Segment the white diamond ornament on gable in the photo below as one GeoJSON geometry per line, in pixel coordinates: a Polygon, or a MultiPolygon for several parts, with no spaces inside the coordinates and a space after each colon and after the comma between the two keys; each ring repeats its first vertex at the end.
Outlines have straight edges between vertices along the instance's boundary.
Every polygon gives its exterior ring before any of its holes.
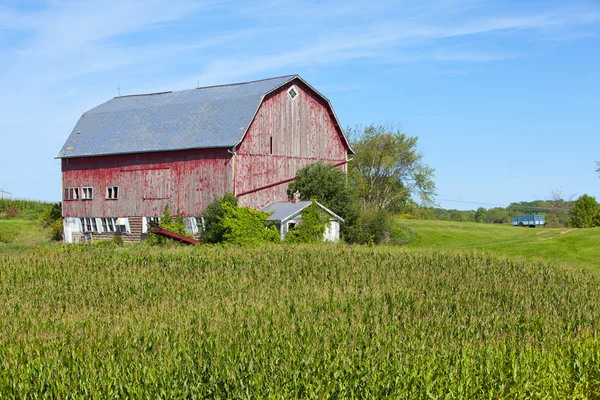
{"type": "Polygon", "coordinates": [[[293,101],[296,97],[297,97],[298,93],[294,85],[288,90],[288,94],[293,101]]]}

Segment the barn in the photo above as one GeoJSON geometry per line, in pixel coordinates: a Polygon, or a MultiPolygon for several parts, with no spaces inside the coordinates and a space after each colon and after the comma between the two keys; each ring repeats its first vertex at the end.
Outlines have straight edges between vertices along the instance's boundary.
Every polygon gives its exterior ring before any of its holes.
{"type": "Polygon", "coordinates": [[[66,243],[99,238],[109,238],[119,233],[125,241],[138,241],[146,234],[149,224],[162,214],[166,205],[184,215],[187,229],[198,234],[203,209],[215,198],[231,191],[238,199],[240,205],[261,209],[271,203],[287,200],[287,184],[295,178],[298,169],[319,160],[345,170],[353,152],[328,99],[296,74],[256,81],[199,88],[188,90],[116,97],[82,114],[58,156],[61,161],[63,198],[62,209],[66,243]]]}

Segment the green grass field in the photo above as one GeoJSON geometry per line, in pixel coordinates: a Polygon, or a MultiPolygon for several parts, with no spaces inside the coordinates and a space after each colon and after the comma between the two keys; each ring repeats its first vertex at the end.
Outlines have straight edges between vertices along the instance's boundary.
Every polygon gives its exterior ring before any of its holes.
{"type": "Polygon", "coordinates": [[[409,227],[417,237],[406,247],[418,249],[434,249],[453,250],[476,249],[492,251],[496,253],[529,258],[537,258],[579,267],[589,267],[600,272],[600,228],[579,229],[565,228],[525,228],[502,225],[444,221],[414,220],[396,220],[396,223],[409,227]]]}
{"type": "Polygon", "coordinates": [[[39,245],[44,244],[49,242],[46,231],[41,226],[39,220],[35,219],[16,219],[0,219],[0,251],[9,249],[32,248],[39,245]]]}

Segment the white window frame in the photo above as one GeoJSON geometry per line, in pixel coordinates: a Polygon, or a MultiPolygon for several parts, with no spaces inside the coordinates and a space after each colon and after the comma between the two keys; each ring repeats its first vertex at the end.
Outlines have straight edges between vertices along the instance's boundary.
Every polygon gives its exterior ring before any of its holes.
{"type": "Polygon", "coordinates": [[[85,233],[97,233],[98,231],[97,223],[95,218],[87,217],[82,217],[80,218],[81,222],[82,232],[85,233]]]}
{"type": "Polygon", "coordinates": [[[293,86],[289,88],[287,92],[290,99],[294,100],[298,97],[299,93],[299,92],[295,85],[293,85],[293,86]],[[296,95],[292,95],[292,90],[295,94],[296,95]]]}
{"type": "Polygon", "coordinates": [[[103,217],[102,219],[101,217],[102,228],[103,232],[110,233],[115,233],[116,231],[116,218],[107,217],[103,217]]]}
{"type": "Polygon", "coordinates": [[[82,194],[81,199],[84,200],[92,200],[93,198],[93,187],[82,187],[82,194]]]}
{"type": "Polygon", "coordinates": [[[64,189],[64,200],[69,200],[67,201],[74,200],[79,200],[79,188],[77,187],[68,187],[64,189]]]}
{"type": "Polygon", "coordinates": [[[106,191],[106,199],[111,200],[117,200],[118,198],[119,190],[119,186],[107,186],[106,191]]]}

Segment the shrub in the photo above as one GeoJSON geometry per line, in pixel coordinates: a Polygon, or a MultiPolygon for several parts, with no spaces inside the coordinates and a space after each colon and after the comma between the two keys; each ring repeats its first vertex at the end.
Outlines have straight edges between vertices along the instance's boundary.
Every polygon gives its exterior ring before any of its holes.
{"type": "Polygon", "coordinates": [[[15,218],[20,212],[20,211],[17,207],[11,206],[6,209],[5,214],[6,218],[9,219],[15,218]]]}
{"type": "Polygon", "coordinates": [[[349,230],[346,237],[346,240],[351,243],[364,244],[380,244],[389,238],[392,226],[392,219],[388,212],[384,210],[366,209],[359,217],[356,223],[349,230]]]}
{"type": "Polygon", "coordinates": [[[248,207],[239,207],[229,202],[223,202],[221,206],[223,214],[217,223],[219,231],[222,232],[223,242],[233,244],[250,245],[271,242],[279,242],[280,238],[279,234],[273,225],[267,227],[267,218],[269,214],[264,212],[258,211],[248,207]]]}
{"type": "Polygon", "coordinates": [[[61,217],[60,219],[56,219],[49,227],[49,230],[48,235],[51,240],[60,241],[64,240],[63,239],[63,222],[61,217]]]}
{"type": "Polygon", "coordinates": [[[39,215],[40,221],[44,227],[48,227],[52,225],[56,220],[62,220],[62,213],[61,202],[57,203],[54,203],[46,207],[39,215]]]}
{"type": "MultiPolygon", "coordinates": [[[[165,230],[185,236],[192,237],[192,235],[186,231],[185,224],[183,218],[178,210],[175,219],[171,215],[170,210],[168,205],[166,204],[164,214],[160,218],[159,222],[159,226],[165,230]]],[[[150,232],[149,237],[150,243],[156,245],[162,245],[171,244],[174,242],[167,238],[151,233],[150,232]]]]}
{"type": "Polygon", "coordinates": [[[322,241],[324,232],[329,221],[328,217],[313,200],[313,203],[302,211],[302,221],[293,229],[288,232],[284,240],[289,243],[318,243],[322,241]]]}
{"type": "Polygon", "coordinates": [[[237,198],[230,193],[226,193],[223,197],[215,199],[206,209],[203,213],[205,228],[202,234],[203,241],[207,243],[219,243],[224,241],[224,228],[220,221],[223,217],[225,213],[223,206],[226,204],[237,206],[237,198]]]}

